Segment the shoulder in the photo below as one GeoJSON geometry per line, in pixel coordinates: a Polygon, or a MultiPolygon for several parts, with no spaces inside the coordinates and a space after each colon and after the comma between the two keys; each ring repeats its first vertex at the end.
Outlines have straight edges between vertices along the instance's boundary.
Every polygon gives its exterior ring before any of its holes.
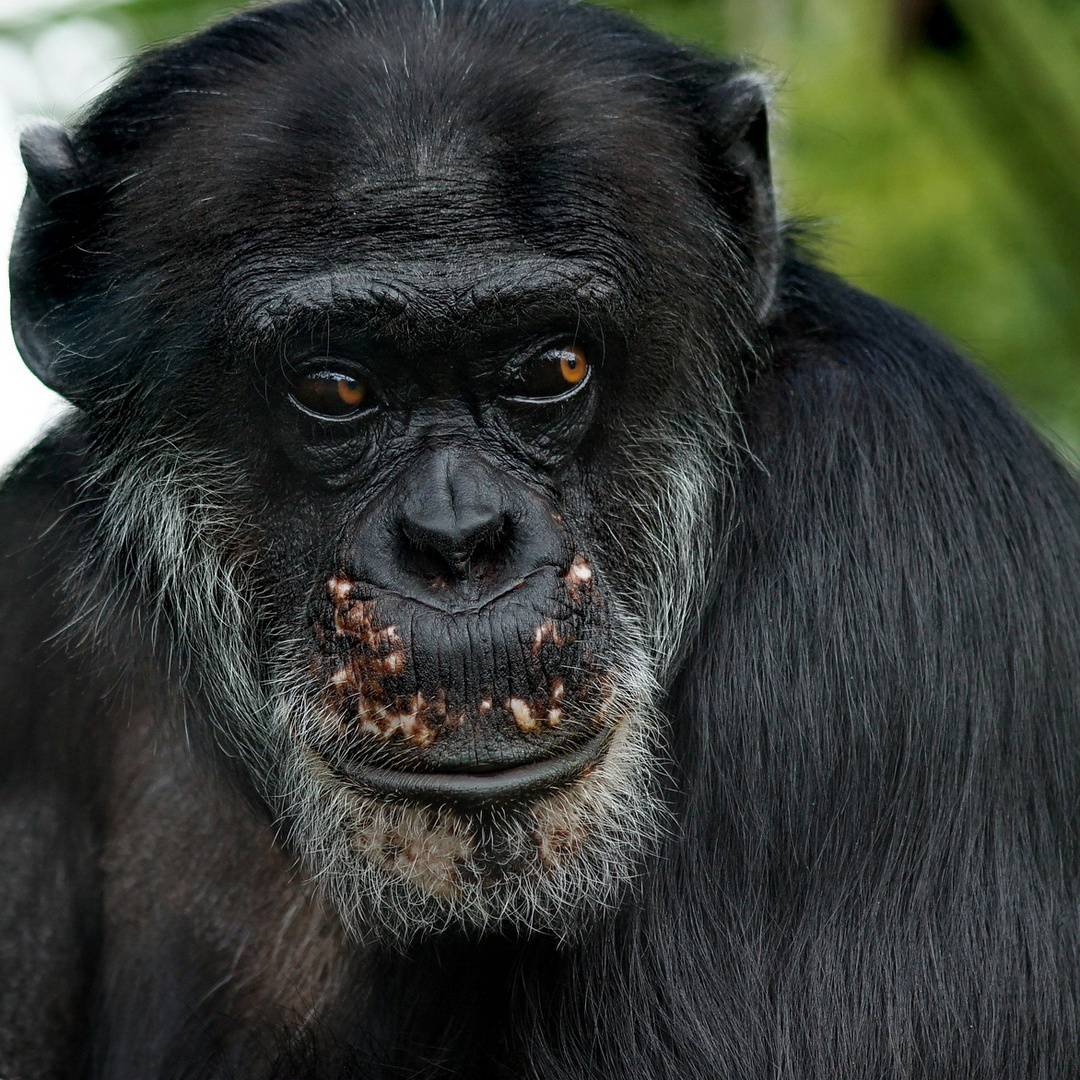
{"type": "MultiPolygon", "coordinates": [[[[741,525],[762,539],[771,536],[786,549],[799,543],[827,548],[841,535],[861,550],[860,565],[880,564],[881,574],[894,574],[914,559],[924,565],[968,564],[970,572],[1029,575],[1032,559],[1055,577],[1080,570],[1080,489],[1071,473],[996,387],[947,341],[911,315],[803,262],[789,265],[782,306],[776,321],[772,359],[748,394],[743,410],[747,463],[740,480],[741,525]]],[[[852,552],[832,551],[834,561],[854,557],[852,552]]]]}
{"type": "Polygon", "coordinates": [[[20,557],[27,547],[43,538],[78,505],[82,481],[92,469],[88,438],[76,419],[68,419],[49,432],[14,465],[0,486],[0,557],[6,562],[20,557]]]}
{"type": "Polygon", "coordinates": [[[745,412],[763,450],[773,434],[797,434],[820,441],[829,437],[856,439],[864,448],[903,450],[909,455],[925,455],[999,472],[1017,468],[1034,469],[1057,483],[1073,486],[1067,472],[1006,396],[943,336],[911,314],[800,259],[792,258],[785,268],[782,291],[772,335],[773,351],[768,365],[748,395],[745,412]]]}
{"type": "Polygon", "coordinates": [[[83,478],[89,469],[86,441],[74,425],[66,425],[49,434],[14,466],[0,488],[0,697],[5,705],[0,712],[0,742],[48,709],[57,677],[75,661],[60,636],[74,618],[78,598],[72,595],[67,570],[83,545],[82,532],[77,523],[83,478]]]}

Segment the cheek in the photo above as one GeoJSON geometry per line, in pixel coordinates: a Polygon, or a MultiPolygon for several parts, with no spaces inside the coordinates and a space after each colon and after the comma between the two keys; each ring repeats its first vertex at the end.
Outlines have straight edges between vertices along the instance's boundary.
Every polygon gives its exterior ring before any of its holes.
{"type": "Polygon", "coordinates": [[[341,516],[343,508],[338,499],[343,496],[347,502],[368,500],[407,452],[405,418],[390,409],[377,409],[354,419],[321,420],[303,413],[290,404],[286,397],[279,395],[256,418],[258,427],[250,432],[251,444],[265,447],[265,466],[258,471],[268,500],[287,503],[296,499],[322,494],[341,516]]]}
{"type": "Polygon", "coordinates": [[[578,454],[592,427],[598,403],[590,385],[564,405],[508,404],[488,407],[483,414],[483,424],[496,433],[512,459],[527,462],[544,475],[560,475],[578,454]]]}

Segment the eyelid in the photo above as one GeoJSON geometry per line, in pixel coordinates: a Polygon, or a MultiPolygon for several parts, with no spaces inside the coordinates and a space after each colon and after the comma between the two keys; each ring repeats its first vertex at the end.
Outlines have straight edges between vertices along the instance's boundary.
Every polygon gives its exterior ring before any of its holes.
{"type": "Polygon", "coordinates": [[[541,396],[517,395],[510,393],[500,395],[502,400],[510,402],[528,405],[546,405],[559,403],[579,393],[591,380],[591,370],[577,383],[570,385],[567,390],[555,395],[541,396]]]}
{"type": "Polygon", "coordinates": [[[328,374],[359,378],[367,381],[369,374],[363,366],[351,360],[334,356],[312,356],[296,360],[290,360],[285,369],[286,378],[293,378],[328,374]]]}
{"type": "Polygon", "coordinates": [[[555,339],[535,350],[531,350],[527,358],[517,366],[513,372],[512,379],[517,380],[526,374],[530,366],[552,353],[570,350],[579,352],[586,365],[585,372],[577,382],[568,384],[566,389],[559,393],[545,396],[513,393],[513,381],[504,393],[499,395],[502,400],[527,405],[545,406],[563,401],[582,390],[591,380],[596,363],[591,353],[587,352],[584,344],[564,339],[555,339]]]}
{"type": "Polygon", "coordinates": [[[307,363],[296,364],[285,372],[285,394],[292,406],[304,414],[324,423],[336,423],[353,421],[375,411],[379,404],[377,391],[367,373],[354,364],[324,358],[307,363]],[[308,380],[323,380],[329,383],[344,381],[358,383],[363,389],[363,399],[352,408],[340,413],[325,412],[304,402],[298,394],[299,384],[308,380]]]}

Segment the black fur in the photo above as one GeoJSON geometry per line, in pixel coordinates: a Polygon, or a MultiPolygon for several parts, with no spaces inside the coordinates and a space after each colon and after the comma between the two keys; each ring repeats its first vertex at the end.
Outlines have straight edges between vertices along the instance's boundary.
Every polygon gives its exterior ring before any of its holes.
{"type": "MultiPolygon", "coordinates": [[[[602,10],[513,1],[439,8],[462,30],[457,57],[424,55],[426,7],[303,0],[240,16],[139,63],[67,140],[30,140],[32,185],[13,259],[14,318],[27,362],[81,407],[16,468],[2,491],[0,593],[0,1077],[530,1080],[1070,1080],[1080,1074],[1080,494],[1074,481],[1000,396],[951,348],[910,317],[843,284],[780,243],[772,223],[760,98],[734,67],[677,48],[602,10]],[[160,568],[145,571],[138,551],[105,547],[110,482],[104,464],[134,433],[179,447],[185,438],[249,470],[236,492],[238,530],[218,543],[245,551],[255,548],[270,595],[252,599],[252,649],[269,633],[258,619],[298,618],[330,532],[339,528],[301,470],[312,470],[310,453],[261,435],[262,405],[249,405],[257,335],[242,335],[289,270],[363,249],[366,233],[330,216],[320,178],[347,163],[353,145],[340,135],[351,104],[319,80],[355,51],[364,74],[388,41],[416,56],[419,85],[360,83],[360,130],[400,152],[430,137],[419,102],[464,56],[479,73],[460,112],[512,137],[500,146],[499,211],[456,173],[466,215],[454,199],[413,204],[405,231],[465,253],[489,213],[518,230],[515,242],[590,258],[617,283],[618,300],[603,313],[625,345],[612,346],[603,397],[580,434],[568,422],[544,443],[576,441],[572,462],[536,456],[543,475],[558,476],[568,513],[598,522],[590,537],[615,591],[651,564],[635,547],[628,511],[602,483],[628,466],[606,439],[639,426],[715,422],[707,379],[720,375],[737,416],[732,450],[715,477],[708,589],[666,682],[658,767],[672,821],[616,907],[562,942],[547,934],[450,930],[405,944],[356,945],[292,848],[287,810],[278,814],[224,735],[227,723],[211,658],[195,655],[167,598],[147,611],[160,568]],[[292,171],[267,173],[257,144],[275,124],[295,138],[284,160],[292,171]],[[716,352],[664,354],[692,317],[716,352]],[[579,99],[544,113],[561,86],[580,80],[579,99]],[[63,149],[62,183],[33,146],[63,149]]],[[[409,323],[423,341],[443,340],[432,312],[409,323]]],[[[335,504],[349,488],[334,464],[335,504]]]]}

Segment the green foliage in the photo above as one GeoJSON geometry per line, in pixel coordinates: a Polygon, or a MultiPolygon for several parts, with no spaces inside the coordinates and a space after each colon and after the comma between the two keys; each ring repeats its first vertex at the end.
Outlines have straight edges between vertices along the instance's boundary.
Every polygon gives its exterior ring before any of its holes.
{"type": "Polygon", "coordinates": [[[754,58],[768,70],[782,73],[777,92],[777,170],[788,214],[810,221],[825,261],[856,282],[917,312],[977,356],[1033,417],[1074,447],[1080,446],[1080,137],[1080,5],[1064,0],[957,0],[951,5],[894,0],[615,0],[664,31],[754,58]],[[940,41],[941,19],[956,32],[940,41]]]}

